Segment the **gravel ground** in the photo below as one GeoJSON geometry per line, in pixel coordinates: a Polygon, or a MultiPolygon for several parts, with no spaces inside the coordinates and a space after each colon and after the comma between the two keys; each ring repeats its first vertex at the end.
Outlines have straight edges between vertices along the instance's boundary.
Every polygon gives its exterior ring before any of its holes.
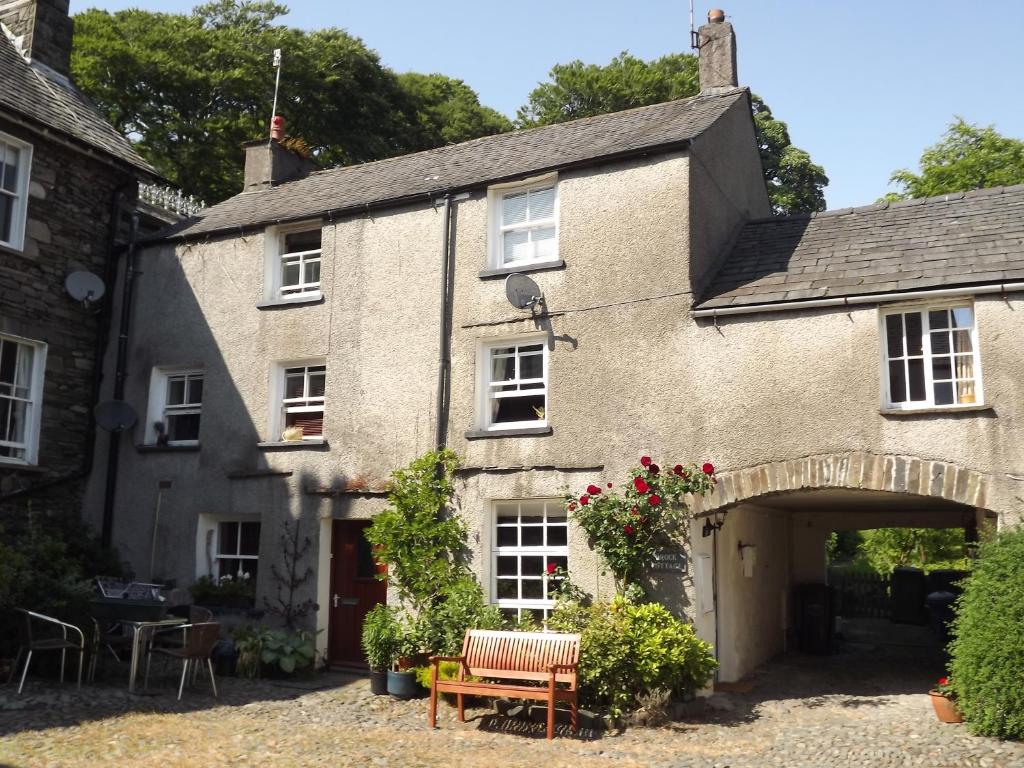
{"type": "Polygon", "coordinates": [[[220,679],[221,697],[215,701],[201,681],[177,703],[166,679],[158,695],[132,697],[113,684],[83,687],[81,692],[31,679],[24,696],[17,698],[11,686],[0,688],[0,765],[27,768],[62,766],[198,767],[255,765],[278,766],[482,766],[499,761],[502,766],[540,768],[607,766],[761,768],[765,766],[981,766],[1024,768],[1024,746],[971,736],[962,725],[943,725],[936,720],[924,692],[933,678],[936,661],[912,647],[884,648],[868,643],[853,643],[843,655],[823,659],[790,655],[765,666],[740,691],[718,692],[684,719],[656,727],[634,727],[606,733],[583,729],[575,736],[563,725],[553,743],[546,742],[541,722],[497,715],[492,708],[469,709],[467,723],[460,724],[449,706],[439,708],[439,730],[426,729],[426,700],[403,702],[370,695],[367,679],[333,672],[293,684],[220,679]]]}

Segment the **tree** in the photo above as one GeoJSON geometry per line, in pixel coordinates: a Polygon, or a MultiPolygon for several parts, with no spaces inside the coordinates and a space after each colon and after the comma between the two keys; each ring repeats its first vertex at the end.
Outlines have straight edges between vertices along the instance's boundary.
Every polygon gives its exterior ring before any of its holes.
{"type": "Polygon", "coordinates": [[[967,562],[964,556],[964,532],[962,528],[944,529],[910,528],[886,528],[862,531],[863,539],[860,549],[872,569],[879,573],[888,574],[897,566],[915,566],[929,570],[942,567],[965,569],[967,562]]]}
{"type": "Polygon", "coordinates": [[[76,15],[72,73],[79,87],[161,173],[190,192],[215,203],[241,190],[243,165],[240,143],[266,135],[274,90],[273,49],[283,49],[278,112],[287,118],[291,134],[303,137],[321,167],[369,161],[508,129],[511,125],[492,110],[481,106],[466,84],[440,76],[395,76],[360,40],[334,28],[308,32],[272,23],[287,12],[286,6],[267,1],[221,0],[196,7],[189,15],[128,10],[114,13],[91,9],[76,15]]]}
{"type": "Polygon", "coordinates": [[[920,175],[905,169],[894,171],[889,182],[903,186],[901,191],[887,194],[883,199],[898,200],[927,197],[991,187],[1024,183],[1024,141],[1002,136],[991,126],[981,128],[958,117],[950,124],[941,141],[924,151],[919,161],[920,175]]]}
{"type": "MultiPolygon", "coordinates": [[[[670,54],[648,62],[624,52],[604,66],[585,64],[578,60],[551,68],[549,82],[541,84],[530,93],[528,103],[517,111],[520,126],[545,125],[693,96],[699,92],[697,58],[690,54],[670,54]]],[[[828,183],[824,170],[812,162],[808,153],[791,145],[786,123],[776,119],[761,98],[752,96],[756,136],[769,198],[776,214],[817,211],[825,209],[823,189],[828,183]]]]}

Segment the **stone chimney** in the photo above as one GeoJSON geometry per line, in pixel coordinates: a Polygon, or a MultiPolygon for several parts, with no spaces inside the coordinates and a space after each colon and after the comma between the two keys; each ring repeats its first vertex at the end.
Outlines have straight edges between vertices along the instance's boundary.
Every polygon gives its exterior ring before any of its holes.
{"type": "Polygon", "coordinates": [[[73,24],[68,14],[70,0],[0,0],[0,22],[13,34],[20,49],[31,60],[42,64],[64,76],[69,76],[73,29],[73,24]]]}
{"type": "Polygon", "coordinates": [[[285,137],[285,125],[282,117],[276,115],[271,121],[271,138],[254,140],[244,144],[245,154],[244,182],[243,191],[251,191],[302,178],[308,175],[317,166],[311,160],[298,154],[280,143],[285,137]]]}
{"type": "Polygon", "coordinates": [[[699,80],[701,94],[738,87],[735,33],[731,24],[725,21],[725,12],[719,9],[712,9],[708,15],[708,23],[698,29],[699,47],[699,80]]]}

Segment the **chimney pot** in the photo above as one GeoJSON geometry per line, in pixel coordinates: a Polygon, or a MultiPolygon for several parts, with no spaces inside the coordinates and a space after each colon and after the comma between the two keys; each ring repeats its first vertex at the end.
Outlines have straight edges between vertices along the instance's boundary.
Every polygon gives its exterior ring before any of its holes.
{"type": "Polygon", "coordinates": [[[271,130],[270,134],[272,139],[279,141],[283,139],[286,134],[286,124],[284,119],[281,115],[276,115],[272,118],[271,125],[271,130]]]}
{"type": "Polygon", "coordinates": [[[731,23],[725,21],[725,12],[719,9],[713,9],[708,14],[708,23],[698,29],[699,47],[699,77],[701,93],[712,93],[737,87],[738,83],[735,34],[731,23]]]}

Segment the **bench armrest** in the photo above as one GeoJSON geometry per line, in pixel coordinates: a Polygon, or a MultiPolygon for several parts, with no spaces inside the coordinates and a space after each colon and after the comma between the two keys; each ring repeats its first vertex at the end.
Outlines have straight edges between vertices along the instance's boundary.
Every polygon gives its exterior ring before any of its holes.
{"type": "Polygon", "coordinates": [[[432,664],[438,664],[441,662],[461,662],[465,667],[465,657],[463,656],[452,657],[448,656],[432,656],[427,659],[432,664]]]}

